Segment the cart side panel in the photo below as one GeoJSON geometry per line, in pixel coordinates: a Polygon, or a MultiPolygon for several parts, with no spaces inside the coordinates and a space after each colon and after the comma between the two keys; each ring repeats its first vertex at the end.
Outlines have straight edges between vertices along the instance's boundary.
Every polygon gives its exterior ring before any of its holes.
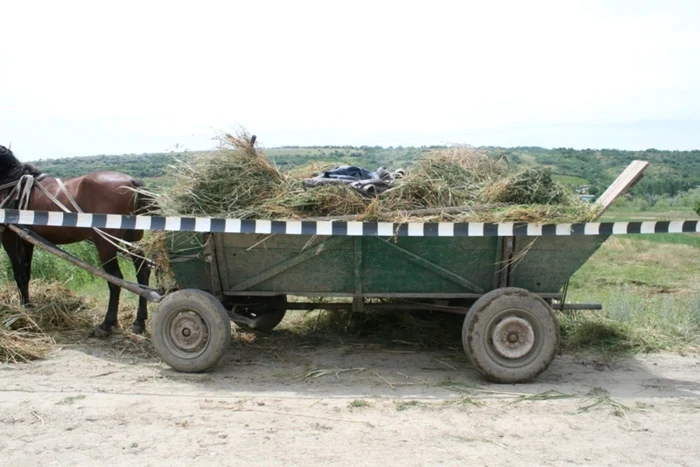
{"type": "MultiPolygon", "coordinates": [[[[363,295],[382,294],[427,294],[484,293],[494,288],[502,265],[499,255],[502,239],[494,237],[456,237],[452,238],[410,237],[388,238],[365,237],[361,238],[285,235],[217,234],[217,261],[223,293],[260,292],[363,295]]],[[[524,288],[536,293],[558,293],[566,282],[606,240],[608,236],[577,236],[573,237],[518,237],[515,242],[509,285],[524,288]]],[[[212,291],[210,266],[205,259],[204,235],[182,232],[168,235],[171,266],[180,287],[212,291]]]]}
{"type": "Polygon", "coordinates": [[[224,234],[217,244],[222,250],[218,255],[224,293],[246,291],[292,293],[345,293],[354,291],[354,279],[353,268],[354,248],[353,237],[335,237],[287,235],[250,235],[224,234]]]}
{"type": "Polygon", "coordinates": [[[220,273],[224,292],[237,293],[245,291],[313,294],[326,293],[355,295],[374,294],[399,294],[482,293],[491,289],[496,269],[496,254],[498,242],[496,238],[416,238],[336,237],[276,235],[223,235],[217,242],[220,273]]]}
{"type": "Polygon", "coordinates": [[[484,293],[492,288],[496,269],[495,263],[497,244],[497,238],[471,237],[436,238],[426,237],[404,237],[388,239],[367,237],[364,241],[363,268],[363,293],[446,293],[484,293]]]}
{"type": "Polygon", "coordinates": [[[171,268],[175,276],[178,286],[183,289],[188,288],[200,289],[206,291],[212,291],[210,268],[204,257],[205,243],[205,237],[202,233],[182,232],[168,233],[167,240],[168,254],[171,268]]]}
{"type": "Polygon", "coordinates": [[[556,293],[560,291],[570,277],[592,256],[609,236],[596,236],[517,237],[511,265],[511,278],[510,285],[527,289],[536,293],[556,293]]]}

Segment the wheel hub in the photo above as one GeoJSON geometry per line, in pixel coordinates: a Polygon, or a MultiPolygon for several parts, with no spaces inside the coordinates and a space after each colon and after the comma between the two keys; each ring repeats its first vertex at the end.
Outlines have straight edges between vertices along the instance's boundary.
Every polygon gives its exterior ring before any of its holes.
{"type": "Polygon", "coordinates": [[[518,359],[527,355],[533,349],[535,342],[535,334],[532,325],[525,319],[513,316],[504,319],[494,326],[492,334],[492,340],[493,346],[497,353],[508,359],[518,359]]]}
{"type": "Polygon", "coordinates": [[[208,339],[208,330],[203,320],[195,313],[181,313],[173,319],[170,328],[170,333],[172,342],[178,349],[189,352],[196,351],[205,345],[208,339]]]}

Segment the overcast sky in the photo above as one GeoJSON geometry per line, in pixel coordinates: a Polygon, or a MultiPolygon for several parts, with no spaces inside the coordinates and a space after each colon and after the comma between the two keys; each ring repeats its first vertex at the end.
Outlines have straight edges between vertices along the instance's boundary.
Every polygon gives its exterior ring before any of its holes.
{"type": "Polygon", "coordinates": [[[1,2],[0,13],[0,144],[10,145],[21,160],[85,155],[160,152],[181,148],[204,149],[212,146],[216,131],[242,124],[266,147],[286,145],[421,145],[451,143],[510,146],[525,145],[636,149],[700,149],[700,5],[698,1],[420,1],[191,1],[32,1],[1,2]]]}

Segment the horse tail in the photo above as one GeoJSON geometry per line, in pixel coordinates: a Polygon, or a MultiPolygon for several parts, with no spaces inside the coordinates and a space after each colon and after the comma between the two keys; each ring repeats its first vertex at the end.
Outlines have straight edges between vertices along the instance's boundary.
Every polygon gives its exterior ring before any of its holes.
{"type": "Polygon", "coordinates": [[[157,203],[157,200],[154,194],[144,189],[145,185],[138,180],[132,180],[132,188],[134,192],[134,215],[145,215],[157,213],[160,209],[157,203]]]}
{"type": "MultiPolygon", "coordinates": [[[[133,205],[132,214],[137,215],[151,215],[159,213],[159,207],[155,195],[145,189],[145,185],[138,180],[132,179],[130,188],[133,192],[133,205]]],[[[131,242],[136,242],[142,239],[143,235],[142,231],[131,230],[126,232],[124,239],[131,242]]]]}

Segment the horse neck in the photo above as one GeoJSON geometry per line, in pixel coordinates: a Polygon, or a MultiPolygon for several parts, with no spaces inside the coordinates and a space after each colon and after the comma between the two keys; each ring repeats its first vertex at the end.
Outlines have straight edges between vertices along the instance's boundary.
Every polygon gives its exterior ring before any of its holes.
{"type": "Polygon", "coordinates": [[[16,180],[9,182],[0,185],[0,207],[6,209],[18,208],[23,209],[31,209],[32,193],[36,184],[45,179],[50,178],[45,174],[28,173],[21,174],[16,180]]]}

